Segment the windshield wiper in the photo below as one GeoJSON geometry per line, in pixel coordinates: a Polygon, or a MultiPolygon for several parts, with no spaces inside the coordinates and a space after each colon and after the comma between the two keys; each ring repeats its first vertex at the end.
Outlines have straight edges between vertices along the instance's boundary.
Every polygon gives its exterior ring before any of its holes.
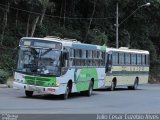
{"type": "Polygon", "coordinates": [[[43,56],[52,50],[51,48],[47,50],[40,55],[41,56],[43,56]]]}

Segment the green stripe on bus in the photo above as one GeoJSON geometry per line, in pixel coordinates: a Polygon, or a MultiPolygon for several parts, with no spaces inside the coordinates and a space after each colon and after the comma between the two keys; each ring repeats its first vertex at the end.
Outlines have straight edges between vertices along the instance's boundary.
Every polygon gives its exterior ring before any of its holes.
{"type": "Polygon", "coordinates": [[[48,77],[34,76],[25,76],[25,84],[32,85],[40,86],[49,87],[54,87],[56,83],[56,77],[48,77]]]}

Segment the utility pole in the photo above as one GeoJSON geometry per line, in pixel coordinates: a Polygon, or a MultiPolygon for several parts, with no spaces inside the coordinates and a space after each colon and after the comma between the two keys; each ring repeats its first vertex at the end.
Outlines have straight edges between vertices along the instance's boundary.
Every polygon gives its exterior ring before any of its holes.
{"type": "Polygon", "coordinates": [[[119,34],[118,31],[119,33],[118,29],[119,25],[118,20],[119,15],[118,10],[118,2],[117,2],[116,15],[116,48],[119,48],[119,40],[118,42],[119,37],[118,39],[119,34]]]}
{"type": "Polygon", "coordinates": [[[129,18],[134,14],[141,8],[146,6],[150,6],[150,3],[147,3],[140,6],[138,6],[138,8],[134,10],[131,14],[119,23],[118,18],[119,18],[118,7],[118,3],[117,1],[116,14],[116,26],[115,24],[116,28],[116,48],[119,48],[119,26],[127,20],[129,19],[127,18],[129,18]]]}

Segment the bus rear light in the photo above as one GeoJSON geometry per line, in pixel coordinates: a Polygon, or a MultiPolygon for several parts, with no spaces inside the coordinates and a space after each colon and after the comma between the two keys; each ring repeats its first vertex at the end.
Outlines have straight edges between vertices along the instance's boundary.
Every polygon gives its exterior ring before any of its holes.
{"type": "Polygon", "coordinates": [[[51,88],[48,88],[48,92],[55,92],[55,89],[51,88]]]}

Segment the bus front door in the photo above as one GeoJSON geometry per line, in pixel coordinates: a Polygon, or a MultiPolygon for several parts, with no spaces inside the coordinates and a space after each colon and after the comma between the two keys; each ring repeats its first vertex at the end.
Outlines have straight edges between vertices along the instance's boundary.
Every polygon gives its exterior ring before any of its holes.
{"type": "Polygon", "coordinates": [[[111,53],[107,53],[106,58],[106,63],[105,70],[106,74],[111,72],[112,64],[112,54],[111,53]]]}

